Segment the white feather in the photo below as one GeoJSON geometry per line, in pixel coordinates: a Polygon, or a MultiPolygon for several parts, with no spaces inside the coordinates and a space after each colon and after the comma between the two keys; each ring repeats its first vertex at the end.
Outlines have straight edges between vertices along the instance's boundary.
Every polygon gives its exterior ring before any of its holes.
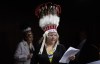
{"type": "Polygon", "coordinates": [[[56,15],[45,15],[47,16],[43,16],[39,21],[39,26],[42,28],[48,24],[56,24],[57,26],[58,27],[60,19],[61,18],[56,15]]]}

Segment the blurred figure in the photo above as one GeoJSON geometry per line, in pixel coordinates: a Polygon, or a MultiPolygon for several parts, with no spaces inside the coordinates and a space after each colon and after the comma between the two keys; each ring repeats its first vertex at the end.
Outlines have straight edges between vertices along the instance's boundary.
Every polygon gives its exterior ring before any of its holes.
{"type": "Polygon", "coordinates": [[[76,58],[73,62],[73,63],[70,64],[84,64],[95,61],[99,59],[99,55],[98,52],[99,52],[96,46],[95,45],[96,42],[93,41],[90,36],[92,35],[90,35],[85,31],[81,31],[80,34],[79,38],[80,36],[80,45],[79,43],[78,47],[80,50],[80,51],[77,55],[76,53],[76,58]]]}
{"type": "Polygon", "coordinates": [[[33,55],[34,48],[32,42],[33,44],[33,35],[30,27],[29,27],[25,29],[24,28],[23,35],[23,40],[19,43],[15,53],[14,57],[16,61],[15,63],[18,64],[30,64],[31,60],[31,59],[33,55]]]}
{"type": "Polygon", "coordinates": [[[81,31],[79,34],[79,42],[80,42],[77,48],[79,48],[81,51],[82,46],[83,47],[87,40],[87,36],[88,36],[86,31],[81,31]]]}

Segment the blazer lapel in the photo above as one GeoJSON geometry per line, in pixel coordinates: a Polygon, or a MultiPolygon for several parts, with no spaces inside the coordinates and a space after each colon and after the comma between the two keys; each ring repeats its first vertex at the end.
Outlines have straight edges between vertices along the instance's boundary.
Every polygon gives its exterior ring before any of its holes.
{"type": "Polygon", "coordinates": [[[29,49],[28,45],[26,41],[23,41],[25,52],[29,54],[29,49]]]}
{"type": "Polygon", "coordinates": [[[50,63],[47,52],[45,46],[44,48],[44,52],[42,53],[46,56],[45,57],[49,63],[50,63]]]}
{"type": "Polygon", "coordinates": [[[57,47],[53,54],[52,63],[51,64],[55,63],[55,59],[57,59],[57,55],[60,53],[57,52],[58,48],[57,47]]]}
{"type": "Polygon", "coordinates": [[[55,57],[57,53],[56,54],[56,49],[55,52],[53,54],[52,63],[54,63],[54,62],[56,58],[57,57],[55,57]]]}

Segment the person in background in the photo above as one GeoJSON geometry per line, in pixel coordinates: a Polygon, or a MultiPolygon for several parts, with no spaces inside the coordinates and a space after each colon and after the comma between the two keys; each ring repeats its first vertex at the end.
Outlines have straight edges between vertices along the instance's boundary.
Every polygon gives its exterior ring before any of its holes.
{"type": "Polygon", "coordinates": [[[77,47],[79,50],[80,48],[80,52],[76,54],[76,59],[70,64],[86,64],[91,62],[96,61],[99,59],[99,54],[98,53],[99,51],[96,45],[95,44],[96,42],[91,39],[93,38],[89,37],[93,35],[91,35],[86,31],[82,30],[84,31],[80,31],[79,36],[80,39],[79,40],[80,43],[79,44],[77,47]]]}
{"type": "Polygon", "coordinates": [[[34,47],[33,44],[33,35],[30,27],[27,27],[27,28],[23,30],[23,39],[18,45],[14,55],[15,61],[16,61],[15,64],[30,64],[31,60],[31,59],[33,56],[34,47]]]}

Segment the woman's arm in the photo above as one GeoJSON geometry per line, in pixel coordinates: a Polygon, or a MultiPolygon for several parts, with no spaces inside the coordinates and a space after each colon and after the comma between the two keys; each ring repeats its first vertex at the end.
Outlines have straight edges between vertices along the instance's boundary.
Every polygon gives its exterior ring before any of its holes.
{"type": "Polygon", "coordinates": [[[24,54],[23,53],[23,48],[22,50],[23,44],[21,43],[20,42],[15,52],[14,58],[19,61],[26,61],[28,56],[24,54]]]}

